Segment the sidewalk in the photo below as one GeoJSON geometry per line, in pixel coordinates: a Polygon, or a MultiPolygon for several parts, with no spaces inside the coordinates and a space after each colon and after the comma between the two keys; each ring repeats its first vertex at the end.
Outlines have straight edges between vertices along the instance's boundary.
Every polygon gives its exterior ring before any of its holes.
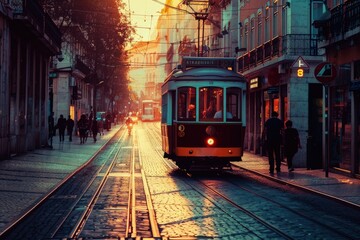
{"type": "Polygon", "coordinates": [[[64,142],[59,142],[59,135],[53,137],[53,149],[45,148],[37,149],[26,154],[13,157],[10,159],[0,161],[0,233],[4,231],[8,225],[17,217],[31,209],[38,202],[51,191],[65,178],[71,173],[89,160],[116,132],[120,127],[120,125],[114,125],[109,132],[105,130],[103,135],[97,138],[96,144],[90,136],[85,144],[80,144],[80,139],[76,136],[73,137],[73,141],[69,142],[67,135],[64,142]]]}
{"type": "Polygon", "coordinates": [[[309,191],[319,193],[337,200],[348,203],[356,207],[360,207],[360,179],[350,178],[346,176],[339,174],[329,172],[327,177],[325,177],[325,171],[321,169],[313,170],[308,170],[305,168],[297,168],[292,172],[288,172],[286,165],[283,165],[280,173],[269,174],[269,166],[267,157],[262,157],[245,151],[241,162],[232,162],[232,164],[239,167],[253,172],[260,175],[265,176],[274,180],[305,189],[309,191]]]}

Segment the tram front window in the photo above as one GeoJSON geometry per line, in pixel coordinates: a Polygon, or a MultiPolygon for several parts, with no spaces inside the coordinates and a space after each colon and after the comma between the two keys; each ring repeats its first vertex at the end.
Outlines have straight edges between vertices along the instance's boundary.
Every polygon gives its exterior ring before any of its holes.
{"type": "Polygon", "coordinates": [[[232,114],[233,117],[231,119],[227,118],[228,121],[241,121],[241,109],[242,93],[240,88],[228,88],[226,94],[226,104],[227,112],[232,114]]]}
{"type": "Polygon", "coordinates": [[[178,89],[178,117],[177,119],[181,121],[181,120],[190,121],[195,121],[196,117],[196,89],[192,87],[183,87],[178,89]]]}
{"type": "Polygon", "coordinates": [[[222,109],[223,99],[223,89],[218,87],[202,87],[204,88],[200,88],[199,97],[199,112],[200,120],[203,121],[220,121],[223,119],[215,118],[216,113],[220,111],[222,109]]]}

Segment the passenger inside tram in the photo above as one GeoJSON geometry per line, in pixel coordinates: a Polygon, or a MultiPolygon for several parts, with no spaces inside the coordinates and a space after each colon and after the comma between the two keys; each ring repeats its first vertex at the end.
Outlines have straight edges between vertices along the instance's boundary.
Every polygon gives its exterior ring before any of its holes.
{"type": "Polygon", "coordinates": [[[203,118],[211,118],[215,115],[216,111],[216,104],[215,99],[212,99],[209,103],[209,105],[207,109],[203,111],[203,118]]]}
{"type": "MultiPolygon", "coordinates": [[[[214,119],[221,119],[223,118],[223,114],[222,109],[218,111],[217,111],[214,116],[214,119]]],[[[233,117],[232,113],[228,112],[226,112],[226,118],[229,119],[233,119],[233,117]]]]}

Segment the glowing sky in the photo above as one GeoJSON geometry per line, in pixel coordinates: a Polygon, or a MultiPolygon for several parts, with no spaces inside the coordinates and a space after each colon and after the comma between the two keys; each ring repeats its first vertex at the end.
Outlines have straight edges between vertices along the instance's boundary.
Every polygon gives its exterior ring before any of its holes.
{"type": "Polygon", "coordinates": [[[164,5],[158,2],[165,2],[165,0],[124,0],[128,7],[129,13],[131,17],[131,24],[135,29],[137,33],[133,36],[135,41],[147,41],[152,39],[151,35],[154,30],[154,26],[156,26],[156,22],[160,14],[160,12],[164,5]]]}

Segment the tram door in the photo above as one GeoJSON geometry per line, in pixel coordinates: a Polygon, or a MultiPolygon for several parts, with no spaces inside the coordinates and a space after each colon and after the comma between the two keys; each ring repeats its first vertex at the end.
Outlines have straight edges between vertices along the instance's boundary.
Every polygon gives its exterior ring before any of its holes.
{"type": "Polygon", "coordinates": [[[309,125],[307,140],[307,169],[317,169],[322,168],[322,145],[323,147],[322,140],[323,118],[322,114],[323,100],[323,86],[320,84],[309,84],[309,96],[308,105],[309,103],[308,110],[309,108],[308,127],[309,125]]]}

